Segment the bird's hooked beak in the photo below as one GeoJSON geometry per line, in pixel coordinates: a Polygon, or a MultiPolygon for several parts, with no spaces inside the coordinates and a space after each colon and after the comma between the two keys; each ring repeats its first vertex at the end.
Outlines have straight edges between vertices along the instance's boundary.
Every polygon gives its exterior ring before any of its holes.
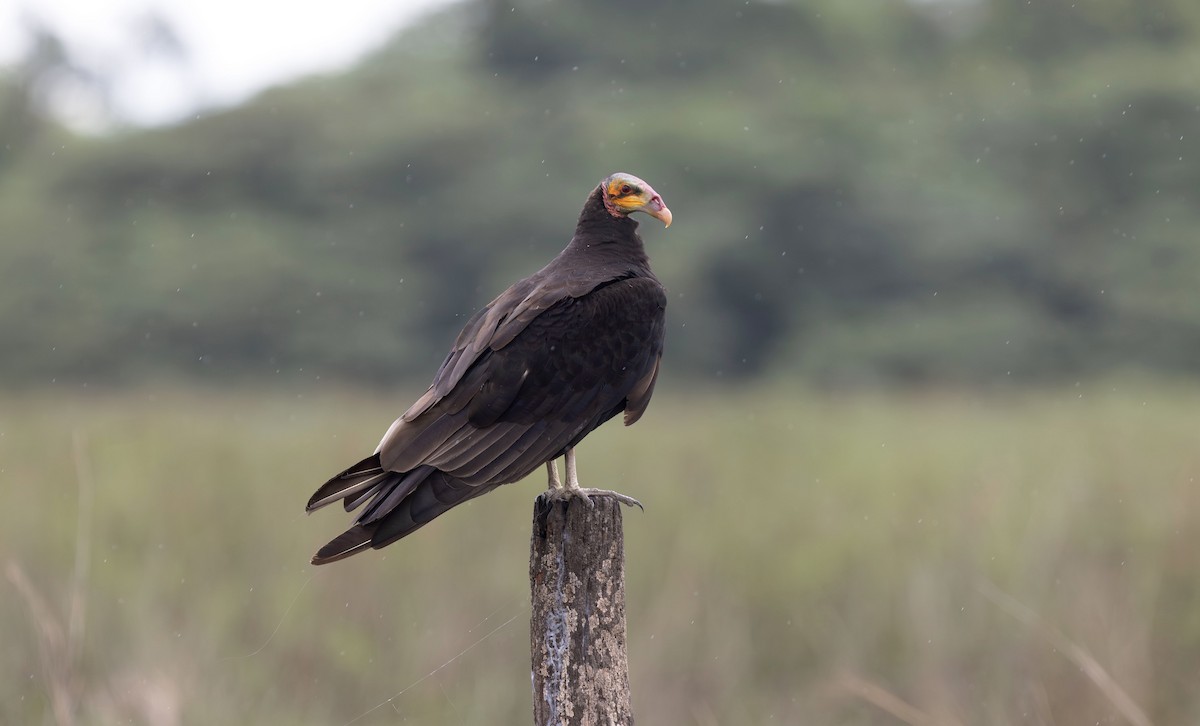
{"type": "Polygon", "coordinates": [[[670,210],[664,203],[660,195],[654,193],[646,203],[638,209],[662,221],[665,227],[669,228],[672,222],[673,216],[670,210]]]}

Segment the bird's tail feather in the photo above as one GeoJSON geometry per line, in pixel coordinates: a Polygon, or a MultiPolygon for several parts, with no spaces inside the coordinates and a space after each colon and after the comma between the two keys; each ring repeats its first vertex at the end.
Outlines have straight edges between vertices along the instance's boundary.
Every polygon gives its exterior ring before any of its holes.
{"type": "MultiPolygon", "coordinates": [[[[378,483],[371,491],[373,499],[355,521],[358,524],[369,524],[382,518],[394,509],[403,499],[411,494],[435,470],[428,466],[421,466],[409,472],[402,473],[388,472],[389,478],[378,483]]],[[[356,496],[356,503],[360,500],[356,496]]]]}
{"type": "Polygon", "coordinates": [[[355,525],[319,549],[310,562],[315,565],[322,565],[343,559],[364,550],[371,545],[372,537],[375,525],[355,525]]]}
{"type": "Polygon", "coordinates": [[[346,497],[343,501],[343,505],[346,512],[350,512],[361,506],[363,502],[370,498],[376,493],[374,489],[367,489],[346,497]]]}
{"type": "Polygon", "coordinates": [[[381,465],[379,455],[376,453],[331,478],[314,493],[306,505],[306,511],[311,512],[330,503],[353,495],[365,489],[369,489],[380,483],[391,472],[385,472],[381,465]]]}
{"type": "MultiPolygon", "coordinates": [[[[388,473],[398,478],[382,486],[377,485],[372,492],[377,498],[359,518],[356,524],[321,548],[312,559],[312,563],[318,565],[338,561],[371,547],[378,549],[406,536],[455,506],[491,490],[495,485],[473,486],[428,466],[404,474],[388,473]]],[[[354,498],[361,499],[361,493],[354,498]]]]}
{"type": "Polygon", "coordinates": [[[389,512],[377,520],[377,528],[373,531],[371,546],[377,549],[392,543],[410,534],[450,509],[470,499],[492,490],[496,485],[472,485],[436,470],[389,512]]]}

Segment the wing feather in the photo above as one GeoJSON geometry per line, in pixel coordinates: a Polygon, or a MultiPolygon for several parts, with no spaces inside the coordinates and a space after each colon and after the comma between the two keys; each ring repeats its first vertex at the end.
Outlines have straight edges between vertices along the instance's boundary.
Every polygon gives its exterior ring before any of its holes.
{"type": "Polygon", "coordinates": [[[453,451],[449,451],[437,458],[431,458],[429,463],[443,471],[461,477],[468,477],[475,473],[500,452],[509,449],[526,431],[529,426],[513,423],[499,423],[478,432],[476,436],[453,451]]]}
{"type": "Polygon", "coordinates": [[[431,455],[468,425],[466,413],[460,412],[454,414],[435,416],[430,416],[428,421],[423,421],[421,425],[407,424],[397,431],[398,435],[391,441],[387,442],[380,452],[380,459],[385,468],[392,471],[407,471],[421,464],[431,455]]]}
{"type": "Polygon", "coordinates": [[[526,466],[523,457],[538,441],[546,432],[547,422],[537,422],[530,425],[522,425],[523,431],[508,447],[488,451],[488,456],[479,456],[468,465],[461,466],[456,475],[470,481],[488,481],[503,482],[512,481],[530,472],[543,462],[537,462],[530,466],[526,466]],[[520,466],[514,467],[513,462],[521,462],[520,466]],[[515,477],[505,476],[516,473],[515,477]]]}
{"type": "Polygon", "coordinates": [[[660,351],[655,357],[652,365],[647,372],[634,386],[627,397],[627,403],[623,421],[626,426],[631,425],[640,419],[648,405],[656,383],[662,356],[660,351]]]}

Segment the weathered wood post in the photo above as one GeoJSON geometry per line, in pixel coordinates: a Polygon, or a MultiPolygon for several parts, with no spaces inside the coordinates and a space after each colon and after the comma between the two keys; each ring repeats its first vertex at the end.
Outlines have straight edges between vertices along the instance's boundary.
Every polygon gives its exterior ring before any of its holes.
{"type": "Polygon", "coordinates": [[[532,600],[531,641],[534,726],[632,726],[626,644],[623,533],[621,505],[611,498],[594,497],[591,510],[578,501],[549,502],[542,496],[535,500],[531,544],[530,572],[532,600]]]}

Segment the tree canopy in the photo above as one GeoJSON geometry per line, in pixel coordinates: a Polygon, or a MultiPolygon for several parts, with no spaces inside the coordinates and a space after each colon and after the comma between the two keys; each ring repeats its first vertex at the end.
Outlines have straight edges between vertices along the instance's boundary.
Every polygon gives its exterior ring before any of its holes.
{"type": "Polygon", "coordinates": [[[428,378],[467,315],[560,250],[590,189],[610,171],[630,171],[652,182],[676,214],[672,229],[644,231],[654,265],[669,291],[666,368],[674,375],[733,380],[759,375],[798,376],[835,383],[1030,380],[1130,369],[1191,374],[1200,369],[1200,244],[1200,7],[1190,0],[836,2],[570,3],[476,0],[431,15],[345,74],[314,77],[172,127],[85,137],[68,131],[37,110],[38,83],[54,56],[31,57],[0,78],[0,371],[9,386],[72,380],[114,384],[159,377],[286,380],[298,376],[375,383],[428,378]]]}

